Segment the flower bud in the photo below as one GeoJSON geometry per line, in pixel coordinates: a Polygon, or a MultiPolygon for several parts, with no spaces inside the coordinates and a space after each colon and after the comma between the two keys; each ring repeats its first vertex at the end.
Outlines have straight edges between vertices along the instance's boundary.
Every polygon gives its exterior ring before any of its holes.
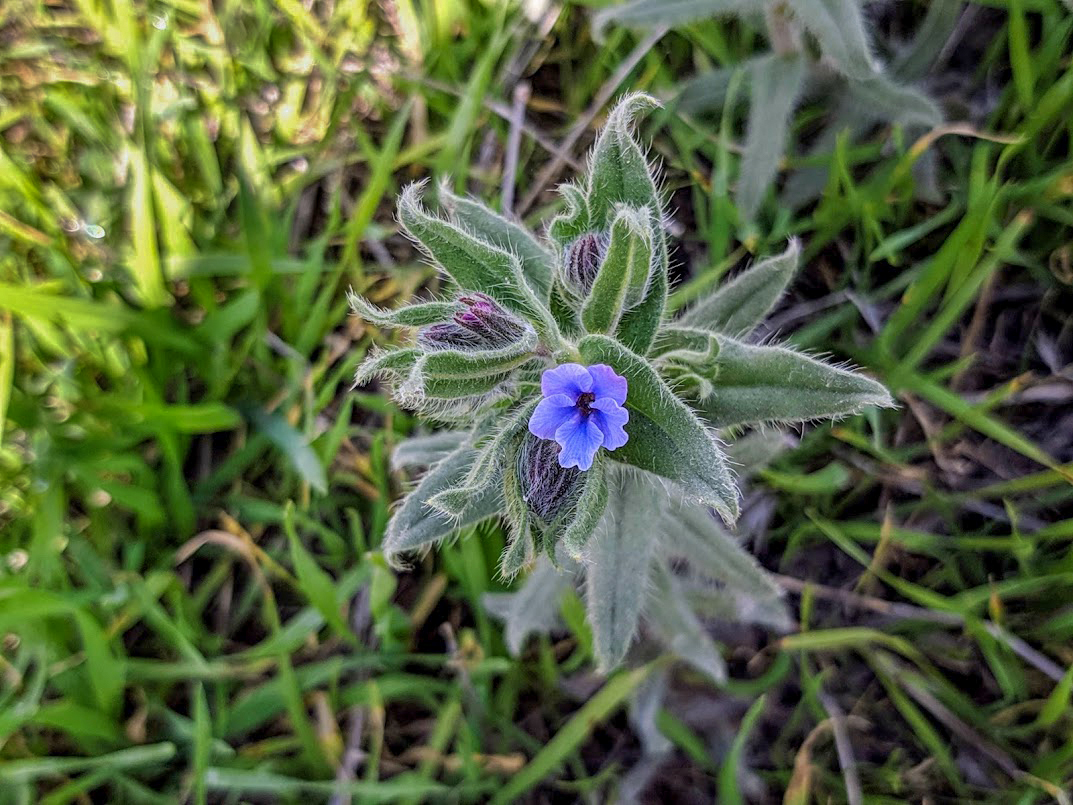
{"type": "Polygon", "coordinates": [[[561,468],[558,458],[561,448],[556,442],[537,438],[531,434],[527,434],[517,454],[516,467],[523,498],[531,512],[546,523],[574,502],[580,492],[581,471],[575,467],[561,468]]]}
{"type": "Polygon", "coordinates": [[[479,336],[492,348],[506,346],[520,339],[525,334],[525,326],[521,320],[505,310],[490,297],[482,293],[473,293],[462,296],[457,300],[467,308],[455,314],[454,320],[457,324],[479,336]]]}
{"type": "Polygon", "coordinates": [[[420,330],[417,338],[418,344],[428,349],[495,349],[505,347],[520,339],[525,334],[525,325],[516,317],[505,310],[489,296],[475,292],[460,297],[458,301],[464,308],[455,314],[451,321],[431,325],[420,330]]]}
{"type": "Polygon", "coordinates": [[[577,295],[584,297],[588,295],[597,275],[607,247],[607,237],[596,233],[586,233],[574,240],[566,250],[563,268],[563,276],[564,284],[577,295]]]}
{"type": "Polygon", "coordinates": [[[453,321],[429,325],[418,332],[417,339],[418,345],[429,350],[456,349],[483,349],[485,345],[479,335],[453,321]]]}

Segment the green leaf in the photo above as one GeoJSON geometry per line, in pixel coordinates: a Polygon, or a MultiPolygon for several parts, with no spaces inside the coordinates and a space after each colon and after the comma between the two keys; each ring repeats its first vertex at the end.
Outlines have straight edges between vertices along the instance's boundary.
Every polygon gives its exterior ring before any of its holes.
{"type": "Polygon", "coordinates": [[[762,11],[766,0],[631,0],[633,1],[603,9],[594,15],[592,23],[594,36],[601,38],[608,26],[617,25],[632,28],[650,28],[658,26],[678,27],[720,15],[749,13],[762,11]]]}
{"type": "Polygon", "coordinates": [[[428,500],[440,491],[456,485],[466,474],[476,457],[476,450],[463,446],[451,454],[428,472],[414,490],[406,497],[389,522],[382,544],[382,550],[387,560],[397,567],[402,566],[399,559],[401,555],[424,549],[461,529],[496,515],[500,508],[501,495],[493,488],[473,500],[470,505],[459,517],[449,518],[428,507],[428,500]]]}
{"type": "Polygon", "coordinates": [[[609,246],[582,312],[582,322],[589,333],[609,333],[614,330],[624,310],[634,307],[643,298],[652,266],[654,236],[648,211],[623,207],[619,209],[612,225],[609,246]]]}
{"type": "Polygon", "coordinates": [[[530,288],[523,275],[521,261],[516,255],[485,242],[456,224],[430,214],[421,204],[422,183],[412,183],[403,190],[398,203],[399,219],[408,232],[462,289],[483,292],[531,322],[540,334],[558,342],[558,330],[547,309],[530,288]]]}
{"type": "Polygon", "coordinates": [[[443,431],[423,436],[413,436],[404,440],[395,447],[391,457],[391,465],[394,470],[413,467],[428,467],[438,462],[467,442],[471,435],[470,431],[460,430],[458,431],[443,431]]]}
{"type": "Polygon", "coordinates": [[[719,775],[717,801],[726,805],[745,805],[746,800],[741,792],[738,781],[739,771],[744,762],[745,745],[765,706],[765,696],[761,695],[749,708],[743,717],[729,751],[723,760],[719,775]]]}
{"type": "Polygon", "coordinates": [[[645,620],[653,626],[652,635],[670,651],[718,684],[725,682],[727,677],[726,666],[718,647],[712,639],[704,625],[694,612],[679,582],[663,563],[658,563],[652,575],[654,580],[654,594],[644,614],[645,620]]]}
{"type": "Polygon", "coordinates": [[[675,360],[680,359],[694,361],[700,356],[713,360],[718,354],[719,344],[714,334],[706,329],[695,327],[669,325],[660,330],[648,355],[648,359],[675,360]]]}
{"type": "Polygon", "coordinates": [[[854,78],[863,78],[878,72],[878,66],[872,55],[859,0],[796,0],[790,6],[793,12],[806,28],[816,39],[824,56],[833,61],[840,72],[854,78]]]}
{"type": "Polygon", "coordinates": [[[284,509],[283,527],[289,544],[291,558],[298,584],[302,593],[330,626],[337,635],[352,644],[356,644],[356,639],[344,620],[340,612],[340,604],[336,596],[336,582],[318,564],[302,543],[294,526],[294,502],[288,501],[284,509]]]}
{"type": "Polygon", "coordinates": [[[298,431],[278,413],[268,413],[258,408],[250,408],[247,413],[251,421],[287,458],[298,473],[313,489],[322,494],[327,493],[328,486],[326,473],[323,465],[303,434],[298,431]]]}
{"type": "Polygon", "coordinates": [[[679,110],[691,114],[696,114],[722,109],[727,100],[731,82],[737,72],[742,71],[741,88],[747,90],[747,79],[751,72],[749,66],[754,59],[747,59],[732,66],[705,70],[679,84],[677,88],[677,100],[675,105],[679,110]]]}
{"type": "Polygon", "coordinates": [[[741,424],[776,422],[798,422],[856,414],[868,406],[892,407],[894,403],[886,389],[876,381],[862,374],[826,364],[785,347],[748,345],[720,335],[719,371],[716,378],[714,394],[698,406],[702,414],[713,426],[721,428],[741,424]]]}
{"type": "Polygon", "coordinates": [[[666,304],[668,256],[662,225],[663,207],[658,189],[644,153],[632,133],[632,120],[639,112],[659,105],[655,99],[641,93],[635,93],[622,99],[612,111],[594,146],[586,193],[592,231],[604,232],[609,231],[619,204],[637,209],[648,208],[652,217],[653,262],[647,292],[637,305],[622,315],[616,334],[619,341],[640,355],[646,354],[662,320],[666,304]]]}
{"type": "Polygon", "coordinates": [[[579,747],[589,739],[594,729],[612,713],[617,710],[657,666],[651,664],[614,676],[577,711],[533,757],[528,764],[506,781],[491,799],[491,805],[511,805],[525,800],[524,795],[543,780],[556,774],[569,757],[575,754],[579,747]]]}
{"type": "Polygon", "coordinates": [[[930,127],[939,125],[943,120],[943,114],[938,104],[921,90],[906,84],[900,84],[884,74],[879,73],[865,78],[850,80],[847,85],[851,102],[857,105],[860,109],[869,111],[879,119],[894,123],[930,127]]]}
{"type": "Polygon", "coordinates": [[[761,323],[780,298],[797,269],[801,252],[800,242],[793,238],[782,254],[759,261],[689,309],[679,319],[681,324],[696,328],[705,328],[714,332],[735,336],[748,333],[761,323]]]}
{"type": "Polygon", "coordinates": [[[677,483],[688,497],[714,507],[728,521],[734,521],[738,514],[737,489],[722,453],[710,434],[688,407],[681,402],[647,362],[606,336],[595,335],[584,338],[579,345],[580,354],[588,364],[607,363],[626,378],[629,386],[626,404],[631,416],[626,428],[629,439],[627,444],[610,454],[611,458],[654,473],[677,483]]]}
{"type": "Polygon", "coordinates": [[[589,545],[586,560],[586,596],[589,621],[593,629],[595,653],[601,670],[606,673],[621,662],[634,636],[647,593],[651,557],[657,542],[649,521],[660,506],[660,492],[650,480],[619,466],[610,479],[611,489],[607,511],[589,545]]]}
{"type": "Polygon", "coordinates": [[[361,386],[378,377],[396,377],[408,373],[414,366],[423,352],[416,348],[403,348],[372,351],[368,356],[358,367],[355,374],[354,386],[361,386]]]}
{"type": "Polygon", "coordinates": [[[394,328],[407,327],[420,327],[449,320],[461,307],[453,302],[430,302],[404,306],[394,310],[387,310],[372,304],[368,300],[350,290],[347,297],[355,314],[364,320],[382,327],[394,328]]]}
{"type": "Polygon", "coordinates": [[[512,529],[506,546],[500,557],[499,572],[501,577],[506,580],[514,578],[523,568],[532,563],[535,557],[535,547],[531,532],[531,523],[527,520],[520,529],[512,529]]]}
{"type": "Polygon", "coordinates": [[[553,219],[548,227],[548,235],[562,247],[567,245],[581,235],[591,230],[590,215],[584,191],[572,183],[565,183],[558,186],[558,191],[563,198],[565,206],[565,210],[553,219]]]}
{"type": "Polygon", "coordinates": [[[526,433],[529,420],[539,401],[537,397],[518,408],[484,444],[476,446],[477,456],[463,480],[457,487],[445,490],[430,498],[429,505],[449,516],[459,516],[473,499],[484,492],[500,478],[504,467],[521,437],[526,433]]]}
{"type": "Polygon", "coordinates": [[[621,99],[611,112],[594,145],[586,192],[587,203],[593,231],[607,231],[610,227],[618,205],[625,205],[639,209],[648,207],[658,221],[662,212],[662,206],[656,184],[644,153],[632,133],[634,117],[640,112],[660,106],[657,100],[643,93],[634,93],[621,99]]]}
{"type": "Polygon", "coordinates": [[[791,126],[791,116],[804,84],[805,60],[801,55],[783,56],[773,55],[767,59],[753,62],[750,72],[750,101],[746,137],[740,166],[736,199],[744,219],[751,222],[776,175],[780,161],[784,155],[791,126]]]}
{"type": "Polygon", "coordinates": [[[514,254],[519,258],[525,279],[538,299],[545,301],[549,298],[553,280],[556,261],[556,256],[527,229],[519,223],[495,212],[477,200],[456,196],[445,183],[439,190],[439,201],[445,206],[451,218],[491,244],[514,254]]]}
{"type": "MultiPolygon", "coordinates": [[[[95,617],[79,603],[75,596],[41,589],[25,589],[8,586],[0,589],[0,630],[23,634],[41,619],[60,619],[75,626],[80,636],[85,660],[83,669],[97,709],[109,715],[119,711],[125,678],[125,669],[111,649],[108,636],[95,617]]],[[[0,770],[0,781],[4,778],[0,770]]]]}
{"type": "Polygon", "coordinates": [[[568,555],[575,560],[580,560],[586,545],[598,526],[607,506],[609,497],[608,466],[609,462],[599,456],[589,470],[583,474],[581,491],[576,504],[570,511],[570,518],[565,518],[558,531],[557,538],[561,540],[568,555]]]}
{"type": "Polygon", "coordinates": [[[507,372],[529,360],[537,346],[536,334],[530,331],[516,342],[498,349],[482,349],[466,350],[446,349],[427,352],[419,358],[414,369],[429,378],[475,378],[507,372]]]}
{"type": "Polygon", "coordinates": [[[727,446],[726,451],[729,462],[736,468],[739,478],[748,478],[763,469],[782,453],[790,449],[792,443],[787,434],[775,428],[762,428],[751,432],[734,440],[727,446]]]}
{"type": "Polygon", "coordinates": [[[685,502],[678,502],[665,510],[660,524],[661,536],[671,553],[687,559],[691,568],[718,582],[722,590],[731,593],[721,598],[732,607],[727,612],[716,613],[727,619],[762,623],[781,629],[789,629],[792,622],[783,600],[782,590],[762,567],[712,515],[706,508],[685,502]]]}
{"type": "Polygon", "coordinates": [[[2,446],[8,408],[11,400],[14,380],[15,357],[14,325],[11,315],[5,312],[0,318],[0,446],[2,446]]]}
{"type": "Polygon", "coordinates": [[[576,575],[576,570],[562,570],[555,568],[547,557],[540,557],[532,571],[516,592],[508,594],[486,594],[482,600],[488,609],[504,621],[504,639],[511,654],[516,656],[521,652],[527,638],[534,634],[547,634],[560,624],[559,614],[561,598],[568,589],[572,589],[576,575]]]}
{"type": "Polygon", "coordinates": [[[524,498],[517,469],[517,450],[512,447],[507,454],[503,469],[503,488],[502,503],[503,513],[509,529],[508,543],[501,557],[500,572],[505,579],[509,579],[522,569],[536,551],[536,541],[533,534],[533,519],[524,498]]]}
{"type": "MultiPolygon", "coordinates": [[[[655,760],[673,750],[674,744],[668,737],[664,735],[658,724],[659,715],[664,709],[670,676],[670,668],[659,668],[634,693],[630,700],[628,717],[631,728],[638,737],[642,748],[642,755],[655,760]]],[[[621,788],[619,792],[620,801],[633,801],[639,798],[627,799],[621,788]]]]}
{"type": "Polygon", "coordinates": [[[667,301],[668,287],[667,273],[668,261],[667,251],[662,232],[656,233],[656,251],[648,291],[643,301],[632,309],[625,312],[620,320],[616,333],[617,339],[629,349],[640,355],[647,354],[663,320],[667,301]]]}
{"type": "Polygon", "coordinates": [[[157,244],[156,221],[152,191],[152,170],[145,150],[135,147],[128,152],[130,171],[130,198],[129,203],[131,240],[133,251],[130,262],[130,269],[141,301],[148,307],[152,308],[164,306],[170,299],[165,283],[157,244]]]}
{"type": "Polygon", "coordinates": [[[213,433],[233,429],[241,423],[241,417],[234,408],[219,402],[211,402],[180,404],[154,403],[143,404],[133,408],[134,413],[140,417],[142,421],[155,427],[171,429],[183,434],[213,433]]]}

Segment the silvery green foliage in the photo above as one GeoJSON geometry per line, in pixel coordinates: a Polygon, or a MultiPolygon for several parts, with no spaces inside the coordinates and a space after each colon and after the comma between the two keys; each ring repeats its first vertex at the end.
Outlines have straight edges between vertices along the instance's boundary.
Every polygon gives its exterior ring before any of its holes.
{"type": "MultiPolygon", "coordinates": [[[[853,414],[868,406],[892,404],[886,389],[872,379],[775,345],[756,346],[742,340],[773,307],[795,270],[801,250],[792,242],[782,254],[761,261],[676,319],[666,313],[668,250],[664,234],[663,200],[641,147],[633,136],[633,118],[656,103],[646,95],[630,95],[615,106],[593,149],[584,181],[562,186],[563,211],[549,223],[545,240],[476,202],[441,192],[442,215],[425,208],[419,183],[404,189],[399,202],[399,222],[454,288],[448,298],[387,311],[353,295],[356,314],[379,326],[411,331],[409,345],[374,352],[357,370],[359,384],[378,376],[390,382],[396,401],[428,419],[454,425],[454,430],[405,442],[394,457],[397,467],[427,464],[428,471],[395,511],[383,540],[382,551],[394,564],[487,518],[503,517],[510,535],[499,568],[507,579],[545,556],[508,607],[501,598],[489,602],[507,618],[509,646],[517,651],[528,633],[554,625],[559,593],[576,582],[585,595],[600,665],[607,670],[621,662],[646,611],[671,650],[716,680],[724,673],[719,652],[703,627],[703,612],[735,613],[777,628],[788,623],[776,587],[711,512],[730,525],[739,516],[738,487],[718,427],[790,422],[853,414]],[[627,444],[597,453],[590,470],[559,466],[556,442],[537,438],[527,427],[539,400],[542,372],[566,363],[607,366],[627,381],[627,444]]],[[[752,437],[752,454],[766,455],[761,438],[752,437]]]]}
{"type": "MultiPolygon", "coordinates": [[[[779,163],[791,142],[793,110],[809,95],[825,94],[833,115],[810,149],[811,154],[832,153],[839,134],[847,130],[855,137],[879,122],[922,128],[934,127],[943,121],[938,105],[917,85],[955,25],[962,6],[961,0],[937,0],[931,4],[913,42],[893,52],[887,65],[878,58],[859,0],[630,0],[594,14],[593,27],[598,36],[612,24],[635,28],[688,25],[711,17],[731,15],[755,21],[767,31],[771,52],[758,55],[741,64],[707,71],[683,84],[677,102],[685,111],[698,112],[722,107],[736,74],[749,107],[735,199],[745,222],[753,221],[775,178],[779,163]]],[[[813,198],[823,189],[826,171],[822,167],[806,169],[790,176],[784,195],[784,202],[797,205],[813,198]]]]}

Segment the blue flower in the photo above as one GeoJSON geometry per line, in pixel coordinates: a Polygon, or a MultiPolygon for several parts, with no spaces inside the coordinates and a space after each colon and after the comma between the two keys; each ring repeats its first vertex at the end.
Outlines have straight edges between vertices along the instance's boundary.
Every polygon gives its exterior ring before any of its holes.
{"type": "Polygon", "coordinates": [[[539,438],[553,440],[560,445],[559,464],[565,468],[575,466],[584,471],[591,467],[596,451],[601,447],[612,451],[626,444],[628,437],[623,427],[630,417],[623,407],[627,394],[627,381],[609,366],[602,364],[585,367],[575,363],[569,363],[544,371],[541,380],[542,399],[528,422],[529,431],[539,438]]]}

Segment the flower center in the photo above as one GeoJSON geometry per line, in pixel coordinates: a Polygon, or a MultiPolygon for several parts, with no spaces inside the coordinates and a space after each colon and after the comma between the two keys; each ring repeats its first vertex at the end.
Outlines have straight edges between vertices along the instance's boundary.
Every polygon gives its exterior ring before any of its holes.
{"type": "Polygon", "coordinates": [[[587,415],[591,412],[590,405],[596,400],[596,395],[592,392],[584,392],[579,395],[576,405],[583,414],[587,415]]]}

